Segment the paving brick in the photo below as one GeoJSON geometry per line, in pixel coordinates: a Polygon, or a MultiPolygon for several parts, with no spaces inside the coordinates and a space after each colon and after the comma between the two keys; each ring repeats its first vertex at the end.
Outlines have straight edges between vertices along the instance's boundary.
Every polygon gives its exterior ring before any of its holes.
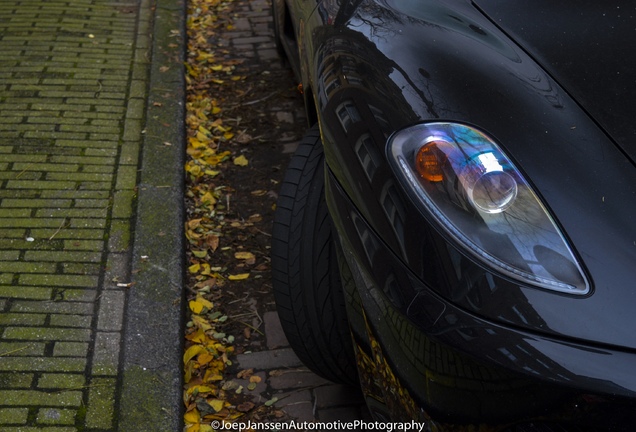
{"type": "Polygon", "coordinates": [[[59,313],[92,315],[95,308],[95,305],[91,303],[75,302],[62,301],[50,302],[26,301],[13,301],[11,308],[11,312],[18,313],[59,313]]]}
{"type": "Polygon", "coordinates": [[[63,251],[26,251],[24,257],[25,261],[43,261],[64,262],[68,261],[77,262],[88,262],[97,263],[101,261],[101,252],[77,251],[79,252],[63,251]]]}
{"type": "Polygon", "coordinates": [[[81,374],[70,374],[48,373],[43,373],[37,381],[37,388],[42,389],[79,389],[85,386],[86,378],[81,374]]]}
{"type": "Polygon", "coordinates": [[[136,186],[137,182],[137,166],[120,166],[119,171],[117,177],[116,188],[117,190],[126,189],[132,189],[136,186]]]}
{"type": "Polygon", "coordinates": [[[56,268],[55,264],[50,263],[32,262],[14,262],[0,261],[0,272],[28,273],[51,273],[55,272],[56,268]]]}
{"type": "Polygon", "coordinates": [[[46,209],[40,209],[36,211],[35,217],[42,218],[56,218],[60,217],[83,218],[98,218],[105,219],[107,216],[107,209],[76,208],[68,209],[64,208],[60,209],[46,209]]]}
{"type": "MultiPolygon", "coordinates": [[[[88,352],[89,344],[85,342],[65,342],[59,341],[54,344],[53,356],[58,357],[86,357],[88,352]]],[[[91,318],[89,315],[84,318],[91,318]]]]}
{"type": "Polygon", "coordinates": [[[90,328],[91,324],[92,318],[91,316],[81,315],[52,315],[50,319],[50,325],[58,327],[71,327],[86,328],[90,328]]]}
{"type": "Polygon", "coordinates": [[[111,217],[116,218],[131,218],[133,214],[133,200],[136,195],[136,192],[132,190],[118,190],[114,195],[111,217]]]}
{"type": "Polygon", "coordinates": [[[247,369],[252,368],[261,370],[296,367],[302,366],[302,364],[291,348],[282,349],[250,353],[248,354],[241,354],[237,355],[236,359],[242,369],[247,369]]]}
{"type": "Polygon", "coordinates": [[[40,405],[49,406],[80,406],[82,394],[76,391],[70,391],[57,393],[53,393],[30,390],[0,390],[0,400],[2,400],[4,405],[11,406],[36,406],[40,405]]]}
{"type": "Polygon", "coordinates": [[[311,422],[315,421],[312,396],[309,390],[302,390],[288,393],[275,394],[278,399],[275,405],[278,408],[284,411],[289,416],[301,422],[311,422]]]}
{"type": "Polygon", "coordinates": [[[106,209],[110,204],[110,200],[106,199],[75,199],[74,204],[75,208],[101,208],[106,209]]]}
{"type": "Polygon", "coordinates": [[[12,251],[8,250],[4,251],[5,250],[0,250],[0,260],[3,261],[13,261],[17,260],[21,252],[17,251],[12,251]]]}
{"type": "Polygon", "coordinates": [[[43,325],[46,318],[46,314],[35,314],[13,313],[0,313],[0,326],[12,325],[15,326],[24,325],[39,326],[43,325]]]}
{"type": "Polygon", "coordinates": [[[110,252],[125,252],[129,251],[131,238],[130,237],[130,222],[127,220],[113,220],[111,224],[110,236],[108,244],[108,248],[110,252]]]}
{"type": "Polygon", "coordinates": [[[75,423],[75,419],[77,415],[78,411],[70,409],[48,408],[42,408],[38,410],[36,421],[38,424],[51,425],[71,425],[75,423]]]}
{"type": "Polygon", "coordinates": [[[122,145],[121,149],[120,162],[119,160],[120,165],[132,165],[137,166],[139,157],[139,151],[140,147],[139,142],[126,141],[122,145]]]}
{"type": "Polygon", "coordinates": [[[9,371],[20,372],[25,371],[44,372],[84,372],[86,367],[86,358],[60,358],[38,357],[30,358],[30,362],[25,362],[23,357],[4,357],[0,365],[0,371],[5,372],[9,371]]]}
{"type": "Polygon", "coordinates": [[[121,337],[119,333],[111,332],[96,332],[93,359],[91,372],[93,376],[106,375],[114,376],[118,374],[118,369],[121,337]]]}
{"type": "Polygon", "coordinates": [[[1,207],[5,208],[12,207],[21,208],[54,207],[60,208],[63,207],[70,207],[72,203],[72,200],[52,199],[3,199],[1,203],[1,207]]]}
{"type": "Polygon", "coordinates": [[[17,425],[22,424],[26,424],[29,412],[28,408],[0,408],[0,424],[15,424],[17,425]]]}
{"type": "Polygon", "coordinates": [[[0,218],[26,218],[31,216],[31,210],[27,209],[6,209],[2,208],[4,209],[0,209],[0,218]]]}
{"type": "Polygon", "coordinates": [[[73,302],[94,302],[98,298],[97,294],[97,290],[81,289],[74,289],[64,288],[58,290],[59,298],[55,298],[55,300],[61,300],[73,302]]]}
{"type": "Polygon", "coordinates": [[[80,147],[89,149],[90,148],[95,148],[97,152],[105,150],[103,148],[117,148],[118,144],[117,142],[100,140],[92,140],[88,141],[84,139],[58,139],[55,143],[56,146],[67,147],[80,147]]]}
{"type": "Polygon", "coordinates": [[[23,342],[0,342],[0,355],[4,357],[7,356],[17,357],[24,356],[44,356],[45,347],[45,343],[23,342]]]}
{"type": "Polygon", "coordinates": [[[52,295],[52,289],[50,288],[33,287],[13,286],[0,286],[0,297],[12,298],[17,299],[29,299],[50,300],[52,295]]]}
{"type": "Polygon", "coordinates": [[[88,275],[70,275],[48,274],[23,274],[19,276],[19,283],[22,285],[55,286],[68,286],[77,287],[81,286],[87,288],[96,287],[98,281],[97,277],[88,275]]]}
{"type": "Polygon", "coordinates": [[[98,318],[97,325],[97,329],[103,331],[114,331],[121,330],[123,325],[123,318],[125,298],[125,292],[118,290],[109,290],[103,292],[100,299],[98,318]]]}
{"type": "Polygon", "coordinates": [[[71,181],[31,181],[15,180],[11,180],[6,183],[6,189],[57,189],[55,190],[74,189],[75,187],[75,183],[71,181]]]}
{"type": "Polygon", "coordinates": [[[269,378],[269,383],[272,388],[284,390],[285,389],[315,387],[330,383],[326,380],[309,371],[297,371],[293,370],[291,371],[285,371],[280,375],[269,378]]]}
{"type": "Polygon", "coordinates": [[[68,221],[65,220],[59,227],[55,229],[49,228],[45,229],[37,228],[30,230],[30,236],[37,239],[46,239],[50,240],[54,238],[58,240],[72,239],[91,240],[102,239],[106,234],[104,230],[96,229],[72,229],[68,228],[68,221]]]}
{"type": "Polygon", "coordinates": [[[74,172],[78,171],[80,166],[77,164],[69,164],[33,163],[27,163],[17,162],[13,164],[13,170],[22,172],[27,171],[38,171],[61,172],[74,172]]]}
{"type": "Polygon", "coordinates": [[[70,220],[70,228],[84,228],[88,229],[105,228],[106,224],[106,221],[101,219],[89,219],[75,218],[70,220]]]}
{"type": "Polygon", "coordinates": [[[0,373],[0,388],[7,389],[27,388],[31,388],[35,375],[31,373],[23,373],[13,371],[9,372],[4,372],[0,373]]]}
{"type": "Polygon", "coordinates": [[[14,339],[21,340],[42,340],[65,341],[88,341],[91,337],[91,331],[87,329],[55,328],[47,327],[7,327],[3,333],[2,338],[8,340],[14,339]]]}
{"type": "Polygon", "coordinates": [[[62,269],[63,273],[68,274],[91,275],[99,275],[103,267],[97,264],[75,263],[62,263],[62,269]]]}
{"type": "Polygon", "coordinates": [[[96,378],[91,380],[88,401],[88,407],[86,413],[86,426],[89,428],[110,429],[114,418],[115,390],[116,380],[108,378],[96,378]]]}
{"type": "Polygon", "coordinates": [[[104,248],[104,242],[95,240],[73,239],[75,240],[64,240],[64,250],[76,250],[99,251],[104,248]]]}

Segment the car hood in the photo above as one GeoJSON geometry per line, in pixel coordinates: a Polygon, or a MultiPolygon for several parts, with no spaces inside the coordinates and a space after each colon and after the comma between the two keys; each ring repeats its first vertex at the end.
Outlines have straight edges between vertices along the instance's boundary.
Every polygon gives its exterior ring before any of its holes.
{"type": "Polygon", "coordinates": [[[634,53],[636,37],[636,5],[623,1],[567,1],[540,0],[529,2],[502,0],[474,0],[475,4],[498,26],[522,47],[531,56],[589,113],[632,160],[636,162],[636,57],[634,53]]]}

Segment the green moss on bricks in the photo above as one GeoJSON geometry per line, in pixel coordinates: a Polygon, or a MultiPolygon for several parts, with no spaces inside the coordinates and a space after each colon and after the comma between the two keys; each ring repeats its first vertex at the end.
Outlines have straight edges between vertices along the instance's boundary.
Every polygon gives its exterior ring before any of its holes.
{"type": "Polygon", "coordinates": [[[5,406],[53,406],[68,407],[79,406],[81,403],[82,393],[78,391],[71,391],[55,393],[31,390],[0,390],[0,398],[5,406]]]}
{"type": "Polygon", "coordinates": [[[39,379],[37,385],[41,389],[78,389],[84,387],[86,383],[85,375],[81,374],[71,374],[49,373],[43,373],[39,379]]]}
{"type": "Polygon", "coordinates": [[[53,355],[57,357],[61,357],[65,356],[70,357],[86,357],[88,352],[88,343],[80,342],[55,342],[54,348],[53,355]]]}
{"type": "Polygon", "coordinates": [[[9,372],[5,373],[0,373],[0,388],[6,389],[19,388],[29,388],[32,383],[34,378],[34,374],[30,373],[9,372]]]}
{"type": "Polygon", "coordinates": [[[38,410],[37,419],[37,424],[54,425],[71,425],[75,423],[75,419],[77,411],[71,409],[49,408],[42,408],[38,410]]]}
{"type": "Polygon", "coordinates": [[[24,424],[27,422],[28,414],[28,408],[0,408],[0,424],[24,424]]]}
{"type": "Polygon", "coordinates": [[[106,378],[94,378],[91,382],[89,393],[85,423],[88,428],[111,429],[113,423],[115,407],[115,393],[116,379],[106,378]]]}
{"type": "Polygon", "coordinates": [[[109,236],[109,252],[126,252],[130,249],[131,235],[131,231],[130,222],[127,220],[122,220],[118,219],[112,221],[109,236]]]}

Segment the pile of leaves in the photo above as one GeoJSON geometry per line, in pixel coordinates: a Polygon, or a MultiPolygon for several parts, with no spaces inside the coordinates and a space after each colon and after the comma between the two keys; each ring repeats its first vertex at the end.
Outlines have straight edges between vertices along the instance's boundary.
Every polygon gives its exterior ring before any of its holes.
{"type": "MultiPolygon", "coordinates": [[[[232,128],[224,124],[222,107],[211,95],[211,89],[228,81],[240,81],[243,77],[234,74],[236,62],[219,62],[215,56],[215,48],[210,41],[218,30],[231,24],[224,13],[231,2],[227,0],[190,0],[187,23],[188,35],[187,80],[187,149],[188,159],[185,169],[188,175],[187,194],[189,210],[185,230],[189,245],[190,303],[190,320],[187,324],[186,349],[184,356],[184,394],[186,431],[212,431],[211,422],[215,420],[230,421],[242,416],[242,412],[228,400],[227,391],[237,391],[226,386],[224,372],[231,363],[234,337],[223,332],[223,326],[229,318],[216,309],[212,299],[220,297],[218,290],[230,281],[247,279],[250,273],[228,274],[226,265],[222,262],[216,265],[212,258],[219,248],[224,249],[222,238],[225,224],[224,212],[229,204],[230,188],[216,181],[226,162],[245,167],[249,163],[245,156],[232,157],[232,152],[225,146],[236,136],[232,128]]],[[[251,252],[235,252],[235,259],[250,263],[256,259],[251,252]]]]}
{"type": "MultiPolygon", "coordinates": [[[[259,421],[282,418],[284,414],[273,407],[275,399],[253,397],[264,377],[249,370],[236,370],[232,366],[233,355],[241,352],[263,336],[258,324],[262,322],[254,304],[262,302],[252,298],[252,309],[246,299],[259,294],[265,298],[272,294],[261,287],[269,276],[268,234],[263,231],[264,219],[270,218],[276,195],[267,187],[277,182],[269,177],[274,165],[262,160],[252,163],[249,148],[255,148],[258,138],[250,136],[246,122],[239,115],[255,105],[254,101],[240,102],[248,95],[258,101],[270,98],[260,98],[251,82],[264,83],[259,77],[249,76],[251,69],[222,43],[222,34],[232,30],[233,9],[238,6],[239,0],[189,0],[187,21],[188,51],[186,66],[187,100],[186,122],[188,159],[185,168],[187,178],[185,235],[188,241],[188,304],[189,308],[184,359],[184,395],[186,432],[213,431],[211,423],[215,421],[259,421]],[[255,203],[260,200],[267,213],[262,215],[255,203]],[[258,162],[268,170],[255,168],[258,162]],[[256,179],[255,171],[261,173],[260,181],[256,179]]],[[[258,124],[260,116],[251,113],[250,122],[258,124]]],[[[259,130],[264,129],[262,124],[252,125],[259,130]]]]}

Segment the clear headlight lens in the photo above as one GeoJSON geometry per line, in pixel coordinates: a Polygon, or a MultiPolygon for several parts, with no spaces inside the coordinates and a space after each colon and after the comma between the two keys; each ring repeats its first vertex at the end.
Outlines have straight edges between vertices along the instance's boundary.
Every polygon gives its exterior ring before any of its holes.
{"type": "Polygon", "coordinates": [[[429,123],[408,128],[393,135],[389,141],[389,158],[395,172],[406,187],[436,220],[440,226],[473,256],[492,269],[523,283],[572,294],[587,294],[591,288],[571,249],[545,207],[518,170],[494,141],[481,132],[469,126],[453,123],[429,123]]]}

